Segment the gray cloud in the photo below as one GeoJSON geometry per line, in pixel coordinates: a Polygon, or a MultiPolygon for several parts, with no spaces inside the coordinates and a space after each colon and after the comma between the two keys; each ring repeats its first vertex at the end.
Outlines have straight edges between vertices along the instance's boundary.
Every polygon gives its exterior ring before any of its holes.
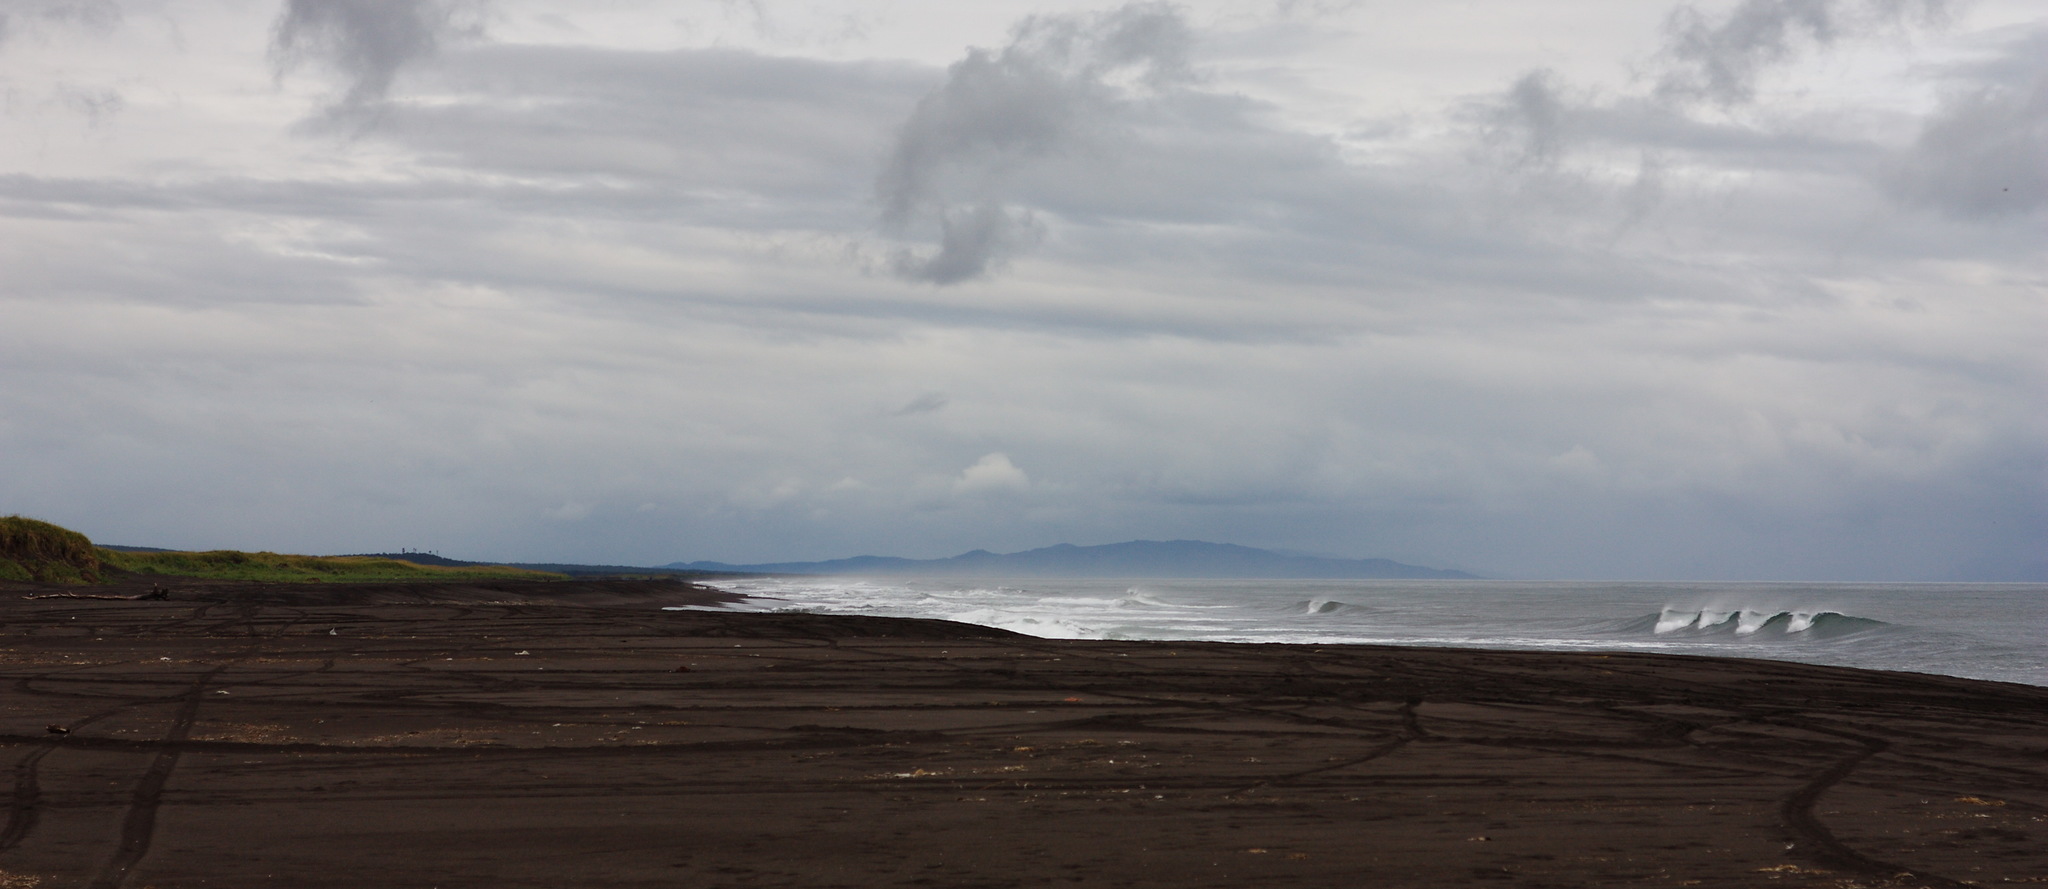
{"type": "MultiPolygon", "coordinates": [[[[0,8],[0,49],[20,34],[44,35],[51,28],[65,28],[105,37],[122,24],[125,18],[122,6],[115,0],[5,0],[4,8],[0,8]]],[[[50,85],[48,95],[51,103],[86,117],[88,125],[95,127],[125,107],[127,101],[119,90],[109,86],[83,86],[67,78],[50,85]]],[[[14,89],[0,89],[8,100],[13,98],[14,89]]]]}
{"type": "Polygon", "coordinates": [[[1526,73],[1512,85],[1492,113],[1493,121],[1491,136],[1497,141],[1511,143],[1512,163],[1519,166],[1546,167],[1555,164],[1563,150],[1566,136],[1566,117],[1573,112],[1573,104],[1562,95],[1562,86],[1555,72],[1545,69],[1526,73]]]}
{"type": "Polygon", "coordinates": [[[1689,4],[1677,7],[1666,20],[1667,40],[1663,53],[1673,65],[1658,81],[1656,90],[1659,96],[1682,100],[1703,100],[1726,106],[1747,103],[1755,99],[1758,78],[1770,68],[1798,57],[1803,44],[1824,47],[1841,39],[1907,20],[1930,23],[1946,20],[1948,0],[1745,0],[1721,17],[1712,17],[1689,4]]]}
{"type": "Polygon", "coordinates": [[[937,412],[945,408],[949,403],[949,399],[944,394],[936,392],[928,392],[920,395],[908,403],[892,412],[892,416],[908,416],[920,414],[937,412]]]}
{"type": "Polygon", "coordinates": [[[375,114],[402,68],[433,56],[444,41],[454,37],[480,33],[481,26],[468,18],[482,0],[287,0],[275,26],[271,49],[280,73],[311,60],[332,68],[347,79],[348,87],[325,112],[330,119],[360,121],[375,114]]]}
{"type": "MultiPolygon", "coordinates": [[[[1517,166],[1550,167],[1582,136],[1617,137],[1625,130],[1642,137],[1651,129],[1693,129],[1688,139],[1698,142],[1706,126],[1691,120],[1688,107],[1703,102],[1727,107],[1756,101],[1758,79],[1771,69],[1794,61],[1804,54],[1889,28],[1939,25],[1947,21],[1949,0],[1745,0],[1717,18],[1689,4],[1676,7],[1666,19],[1666,40],[1658,56],[1662,72],[1648,92],[1605,99],[1577,94],[1550,69],[1526,72],[1481,112],[1495,141],[1513,145],[1509,160],[1517,166]]],[[[1724,134],[1738,128],[1721,124],[1724,134]]]]}
{"type": "Polygon", "coordinates": [[[1176,8],[1161,4],[1134,4],[1100,15],[1034,16],[1016,26],[1009,45],[999,51],[975,49],[949,69],[947,82],[922,100],[899,129],[893,150],[875,185],[885,228],[896,234],[938,236],[936,253],[902,252],[894,265],[904,277],[944,284],[976,278],[1039,237],[1029,213],[1006,209],[1015,179],[1030,166],[1058,153],[1101,147],[1089,142],[1115,125],[1123,106],[1140,97],[1174,88],[1189,81],[1190,30],[1176,8]]]}
{"type": "Polygon", "coordinates": [[[1927,121],[1913,146],[1895,163],[1887,183],[1901,199],[1966,218],[1982,218],[2029,212],[2048,207],[2048,28],[2016,41],[1996,63],[1968,68],[1963,81],[1927,121]]]}
{"type": "Polygon", "coordinates": [[[8,8],[0,11],[0,45],[4,45],[14,34],[35,30],[44,24],[77,27],[93,31],[105,32],[119,25],[123,19],[123,10],[116,0],[12,0],[8,8]]]}
{"type": "MultiPolygon", "coordinates": [[[[1789,188],[1868,187],[1870,172],[1882,165],[1891,135],[1868,120],[1843,119],[1839,110],[1749,115],[1711,114],[1758,102],[1759,81],[1769,73],[1842,43],[1884,33],[1947,24],[1947,0],[1744,0],[1715,15],[1685,4],[1670,12],[1653,82],[1632,90],[1606,93],[1573,87],[1550,70],[1532,70],[1473,111],[1492,164],[1506,172],[1504,189],[1526,218],[1606,219],[1623,231],[1644,223],[1668,202],[1707,194],[1684,188],[1688,180],[1705,181],[1713,170],[1743,171],[1744,180],[1766,170],[1780,178],[1771,188],[1748,187],[1758,198],[1775,199],[1789,188]]],[[[1932,203],[1971,186],[1933,183],[1989,175],[2002,190],[2029,178],[2012,169],[2029,144],[2025,90],[1981,87],[1954,100],[1944,119],[1931,123],[1913,160],[1899,163],[1890,190],[1932,203]],[[1971,167],[1949,166],[1947,160],[1966,154],[1991,163],[1971,167]]],[[[1994,194],[2011,201],[2018,191],[1994,194]]]]}
{"type": "MultiPolygon", "coordinates": [[[[143,52],[116,78],[132,107],[78,152],[16,150],[0,185],[0,414],[0,501],[120,543],[346,551],[425,545],[468,557],[655,563],[686,557],[746,561],[1191,536],[1552,576],[2004,577],[2037,563],[2046,507],[2036,218],[1901,212],[1869,179],[1914,133],[1912,89],[1816,111],[1757,88],[1754,113],[1720,114],[1711,99],[1542,74],[1503,84],[1482,119],[1360,86],[1375,101],[1409,101],[1362,150],[1287,106],[1229,92],[1245,62],[1170,49],[1190,40],[1113,27],[1130,17],[1185,30],[1170,8],[1027,22],[1012,42],[953,65],[613,45],[453,42],[398,62],[366,103],[378,125],[353,144],[264,145],[297,112],[216,79],[219,60],[243,58],[250,23],[183,24],[201,75],[143,52]],[[867,273],[914,241],[905,276],[963,281],[1031,251],[976,298],[867,273]],[[895,195],[901,241],[872,237],[895,195]],[[169,115],[156,99],[174,89],[187,100],[169,115]]],[[[2020,123],[2040,67],[2017,51],[1951,75],[1949,109],[1929,121],[1976,120],[1966,145],[1991,145],[2000,114],[2020,123]]],[[[61,58],[10,82],[43,97],[72,75],[61,58]]],[[[1799,24],[1786,45],[1819,46],[1799,24]]]]}
{"type": "Polygon", "coordinates": [[[901,63],[828,61],[770,56],[725,49],[636,52],[564,47],[481,45],[448,51],[420,83],[444,98],[433,104],[390,108],[377,134],[421,154],[427,163],[446,169],[487,169],[517,177],[588,185],[596,178],[633,187],[611,189],[621,200],[640,201],[645,187],[757,193],[841,206],[847,214],[860,213],[875,158],[888,149],[891,128],[938,79],[930,69],[901,63]]]}
{"type": "Polygon", "coordinates": [[[126,108],[126,98],[118,91],[107,87],[93,88],[69,84],[59,84],[54,92],[58,103],[84,116],[94,125],[126,108]]]}
{"type": "Polygon", "coordinates": [[[1011,211],[990,198],[965,206],[954,205],[936,209],[939,245],[937,251],[922,254],[906,249],[898,251],[892,259],[892,267],[902,277],[944,285],[981,277],[1002,261],[1043,239],[1044,229],[1029,211],[1011,211]]]}

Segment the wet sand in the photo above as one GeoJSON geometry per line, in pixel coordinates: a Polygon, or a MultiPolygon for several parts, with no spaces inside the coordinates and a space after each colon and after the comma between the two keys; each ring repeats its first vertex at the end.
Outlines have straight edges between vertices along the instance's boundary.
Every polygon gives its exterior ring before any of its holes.
{"type": "Polygon", "coordinates": [[[0,839],[0,887],[882,887],[1934,886],[2048,884],[2048,689],[1936,677],[1728,659],[1375,647],[1050,641],[942,622],[658,609],[662,603],[715,604],[716,591],[657,581],[287,586],[185,584],[164,601],[24,598],[25,585],[0,590],[0,781],[12,783],[0,839]]]}

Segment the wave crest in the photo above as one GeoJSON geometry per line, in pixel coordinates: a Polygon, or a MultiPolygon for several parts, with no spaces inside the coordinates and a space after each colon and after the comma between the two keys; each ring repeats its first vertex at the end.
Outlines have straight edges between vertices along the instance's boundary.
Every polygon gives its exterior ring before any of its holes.
{"type": "Polygon", "coordinates": [[[1648,629],[1658,636],[1721,636],[1781,638],[1786,637],[1833,639],[1891,626],[1883,621],[1858,617],[1827,609],[1686,607],[1665,606],[1659,614],[1632,621],[1629,630],[1648,629]]]}

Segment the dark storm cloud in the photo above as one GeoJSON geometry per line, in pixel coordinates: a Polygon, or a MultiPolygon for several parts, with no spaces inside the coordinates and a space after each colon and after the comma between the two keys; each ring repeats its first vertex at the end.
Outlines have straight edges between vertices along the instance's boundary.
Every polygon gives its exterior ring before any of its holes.
{"type": "Polygon", "coordinates": [[[348,81],[346,90],[325,112],[333,120],[361,119],[374,113],[387,96],[400,69],[433,56],[446,39],[479,32],[479,25],[463,19],[477,9],[477,0],[287,0],[274,29],[272,51],[280,73],[310,60],[332,68],[348,81]]]}
{"type": "Polygon", "coordinates": [[[949,69],[947,82],[922,100],[900,128],[888,162],[875,183],[885,228],[895,233],[938,236],[936,252],[900,254],[895,266],[904,277],[946,285],[980,276],[1039,237],[1031,213],[1007,208],[1015,178],[1027,167],[1055,154],[1101,148],[1097,136],[1114,127],[1127,103],[1184,85],[1190,77],[1187,54],[1192,34],[1176,7],[1137,3],[1100,15],[1032,16],[1015,27],[1010,44],[999,51],[976,49],[949,69]]]}
{"type": "Polygon", "coordinates": [[[1895,167],[1888,184],[1902,199],[1964,218],[1987,218],[2036,211],[2048,206],[2048,29],[2037,30],[2015,42],[1992,64],[1971,66],[1895,167]]]}

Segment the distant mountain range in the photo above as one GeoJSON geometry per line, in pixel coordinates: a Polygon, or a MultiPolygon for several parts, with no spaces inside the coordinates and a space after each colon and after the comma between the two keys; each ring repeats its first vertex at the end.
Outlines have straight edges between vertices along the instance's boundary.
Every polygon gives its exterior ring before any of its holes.
{"type": "Polygon", "coordinates": [[[663,568],[690,571],[781,574],[927,576],[1112,577],[1323,579],[1474,579],[1478,576],[1459,571],[1416,566],[1383,559],[1341,559],[1289,554],[1238,545],[1178,540],[1174,541],[1138,541],[1096,546],[1058,545],[1005,555],[979,549],[950,558],[922,560],[867,555],[827,561],[750,564],[742,565],[704,561],[671,563],[663,568]]]}

